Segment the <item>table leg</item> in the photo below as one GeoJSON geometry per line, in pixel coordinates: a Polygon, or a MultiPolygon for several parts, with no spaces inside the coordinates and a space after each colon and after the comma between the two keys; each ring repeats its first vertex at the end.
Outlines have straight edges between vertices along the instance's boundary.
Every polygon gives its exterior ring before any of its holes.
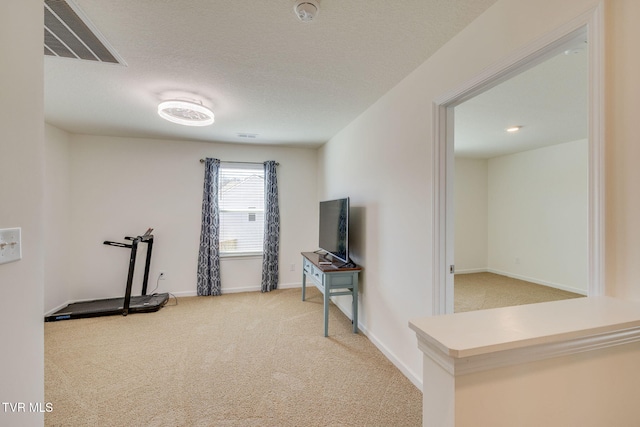
{"type": "Polygon", "coordinates": [[[306,281],[306,275],[303,271],[302,278],[302,301],[305,301],[306,281]]]}
{"type": "Polygon", "coordinates": [[[352,301],[353,333],[358,333],[358,289],[357,278],[352,291],[352,301]]]}
{"type": "Polygon", "coordinates": [[[325,284],[324,295],[324,336],[327,337],[328,335],[328,329],[329,313],[330,293],[325,284]]]}

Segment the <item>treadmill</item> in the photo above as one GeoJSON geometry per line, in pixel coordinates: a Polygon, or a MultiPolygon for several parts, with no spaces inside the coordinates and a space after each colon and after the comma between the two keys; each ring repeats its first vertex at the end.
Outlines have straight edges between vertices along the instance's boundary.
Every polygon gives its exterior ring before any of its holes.
{"type": "Polygon", "coordinates": [[[126,288],[124,297],[102,299],[72,303],[61,309],[45,317],[45,322],[114,315],[120,314],[125,316],[131,313],[139,313],[156,312],[168,302],[169,293],[146,295],[149,275],[151,257],[154,237],[151,233],[153,229],[149,228],[142,236],[124,238],[132,243],[124,243],[108,241],[102,242],[106,245],[130,249],[131,251],[126,288]],[[148,244],[146,259],[144,277],[141,294],[140,296],[131,296],[137,250],[141,243],[148,244]]]}

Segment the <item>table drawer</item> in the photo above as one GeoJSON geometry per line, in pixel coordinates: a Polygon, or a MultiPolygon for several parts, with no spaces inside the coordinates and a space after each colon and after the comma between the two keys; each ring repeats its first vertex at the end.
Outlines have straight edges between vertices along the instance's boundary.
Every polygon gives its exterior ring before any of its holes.
{"type": "Polygon", "coordinates": [[[310,261],[305,258],[303,258],[303,271],[306,273],[311,274],[314,266],[310,261]]]}
{"type": "Polygon", "coordinates": [[[324,285],[323,280],[323,274],[321,270],[317,268],[314,264],[304,258],[303,262],[303,266],[304,274],[316,284],[319,288],[323,288],[324,285]]]}
{"type": "Polygon", "coordinates": [[[352,274],[340,274],[333,273],[326,281],[330,281],[331,287],[340,287],[342,286],[346,288],[350,288],[354,286],[355,280],[356,275],[352,274]]]}

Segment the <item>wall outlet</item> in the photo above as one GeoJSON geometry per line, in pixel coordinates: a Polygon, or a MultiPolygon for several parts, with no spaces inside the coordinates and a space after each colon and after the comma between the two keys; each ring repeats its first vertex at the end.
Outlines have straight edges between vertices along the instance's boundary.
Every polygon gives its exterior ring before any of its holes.
{"type": "Polygon", "coordinates": [[[158,279],[161,280],[165,280],[166,278],[166,272],[162,271],[161,272],[160,270],[158,279]]]}
{"type": "Polygon", "coordinates": [[[0,229],[0,264],[21,260],[22,257],[21,234],[21,228],[11,228],[7,229],[0,229]]]}
{"type": "Polygon", "coordinates": [[[290,271],[293,271],[291,272],[295,271],[295,263],[291,263],[293,264],[290,264],[290,271]]]}

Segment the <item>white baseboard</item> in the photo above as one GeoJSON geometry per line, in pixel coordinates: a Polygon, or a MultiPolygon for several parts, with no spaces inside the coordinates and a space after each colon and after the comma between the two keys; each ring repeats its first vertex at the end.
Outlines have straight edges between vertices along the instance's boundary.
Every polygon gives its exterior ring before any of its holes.
{"type": "Polygon", "coordinates": [[[533,283],[566,291],[583,295],[587,296],[587,291],[569,286],[565,285],[542,280],[535,278],[516,274],[499,270],[487,268],[488,269],[476,269],[470,270],[456,271],[456,274],[466,274],[487,272],[533,283]]]}
{"type": "MultiPolygon", "coordinates": [[[[69,300],[44,313],[44,317],[48,316],[73,303],[91,301],[103,298],[87,298],[89,299],[73,300],[69,300]]],[[[260,291],[261,291],[261,285],[251,286],[238,288],[222,289],[223,294],[260,291]]],[[[173,296],[178,297],[188,297],[197,296],[197,292],[195,289],[191,291],[180,291],[176,292],[170,291],[157,292],[160,293],[168,293],[173,296]]],[[[283,289],[300,288],[302,285],[300,282],[295,283],[278,284],[278,289],[283,289]]],[[[121,294],[120,296],[109,297],[105,297],[103,299],[123,297],[121,294]]]]}
{"type": "MultiPolygon", "coordinates": [[[[222,287],[221,291],[223,295],[224,294],[238,293],[247,292],[261,292],[261,285],[253,285],[255,286],[250,286],[231,288],[226,288],[222,287]]],[[[197,290],[189,291],[173,292],[169,291],[170,294],[179,297],[186,297],[197,296],[197,290]]],[[[286,283],[278,285],[278,289],[286,289],[301,288],[302,284],[299,282],[297,283],[286,283]]]]}
{"type": "MultiPolygon", "coordinates": [[[[397,368],[421,391],[423,390],[423,385],[421,376],[418,375],[401,362],[397,356],[391,351],[373,334],[358,320],[358,330],[364,335],[376,346],[391,363],[397,368]]],[[[336,302],[334,297],[332,301],[348,318],[352,318],[351,306],[344,306],[336,302]]]]}
{"type": "Polygon", "coordinates": [[[68,305],[72,303],[72,301],[68,301],[64,303],[59,305],[56,307],[44,313],[44,317],[48,316],[60,310],[68,305]]]}
{"type": "Polygon", "coordinates": [[[289,289],[300,288],[302,287],[302,283],[300,282],[293,282],[295,283],[280,284],[278,285],[278,289],[289,289]]]}
{"type": "Polygon", "coordinates": [[[359,330],[385,355],[385,357],[397,368],[421,391],[423,390],[423,385],[422,378],[412,371],[397,358],[394,353],[390,351],[387,347],[383,345],[381,341],[358,321],[359,330]]]}
{"type": "MultiPolygon", "coordinates": [[[[225,288],[223,286],[221,290],[223,294],[235,293],[248,292],[261,292],[261,285],[255,285],[253,286],[242,287],[232,288],[225,288]]],[[[278,289],[282,289],[301,288],[302,285],[300,281],[299,283],[284,283],[278,284],[278,289]]]]}
{"type": "Polygon", "coordinates": [[[197,296],[197,291],[195,290],[191,291],[187,291],[175,292],[168,292],[169,294],[174,296],[177,297],[186,297],[197,296]]]}
{"type": "Polygon", "coordinates": [[[455,270],[455,274],[467,274],[480,273],[487,272],[489,271],[485,268],[479,268],[475,269],[455,270]]]}

